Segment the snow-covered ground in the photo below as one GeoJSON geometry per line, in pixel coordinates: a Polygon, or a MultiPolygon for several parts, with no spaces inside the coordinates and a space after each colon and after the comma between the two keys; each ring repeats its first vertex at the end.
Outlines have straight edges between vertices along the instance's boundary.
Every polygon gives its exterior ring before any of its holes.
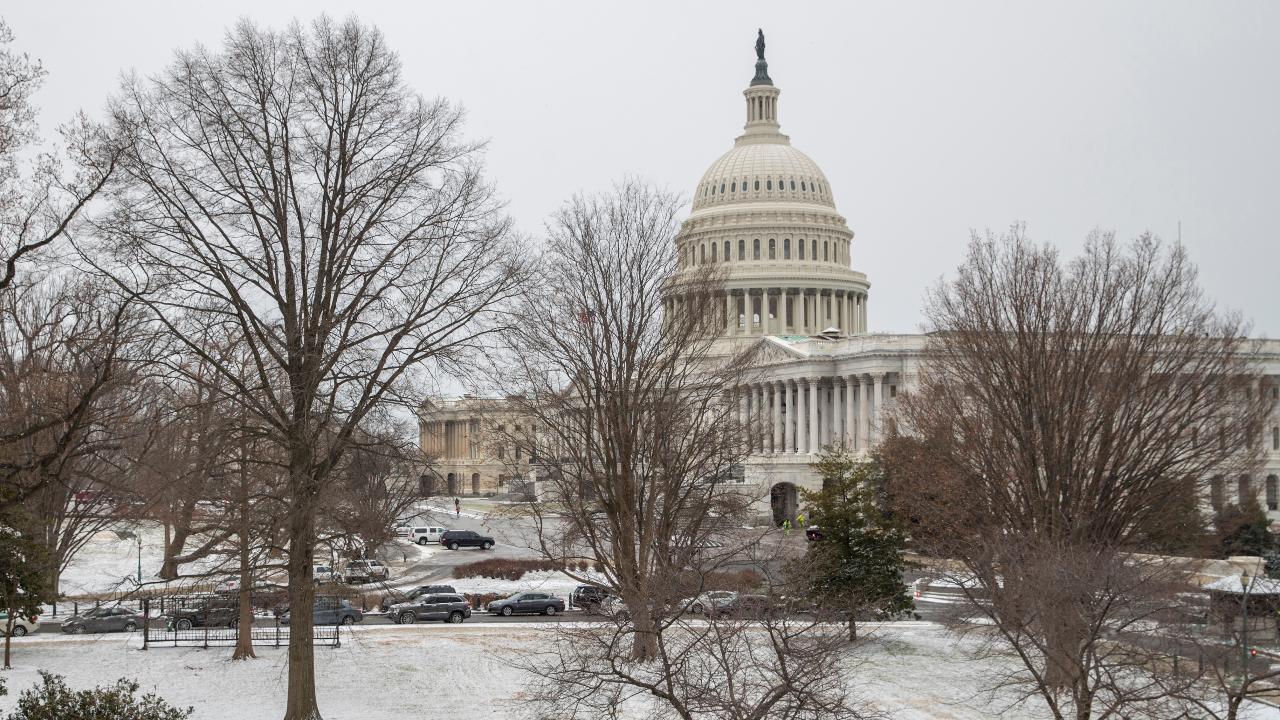
{"type": "MultiPolygon", "coordinates": [[[[425,716],[484,718],[517,718],[515,702],[526,678],[510,664],[519,654],[545,645],[553,627],[545,624],[359,626],[344,636],[342,648],[316,648],[318,698],[326,719],[414,717],[425,716]]],[[[138,679],[143,691],[153,691],[175,704],[195,706],[195,720],[247,720],[279,717],[284,710],[285,649],[259,648],[257,661],[231,663],[229,649],[155,648],[142,652],[137,634],[93,637],[37,636],[15,640],[14,670],[4,674],[12,694],[0,698],[0,710],[12,709],[18,691],[36,683],[38,668],[65,675],[74,688],[108,683],[122,676],[138,679]]],[[[966,658],[963,644],[932,623],[897,623],[878,627],[850,667],[850,677],[862,696],[899,720],[951,719],[966,720],[992,717],[992,709],[981,691],[986,667],[966,658]]],[[[1004,714],[1012,720],[1042,716],[1032,706],[1004,714]]]]}
{"type": "MultiPolygon", "coordinates": [[[[60,591],[68,595],[76,595],[131,590],[137,586],[138,564],[138,546],[136,536],[142,537],[141,556],[143,582],[149,584],[157,582],[156,575],[163,561],[164,531],[158,522],[122,523],[115,528],[97,532],[72,559],[60,578],[60,591]],[[134,537],[121,537],[121,533],[133,533],[134,537]]],[[[187,564],[183,569],[184,573],[199,573],[212,566],[212,562],[187,564]]]]}

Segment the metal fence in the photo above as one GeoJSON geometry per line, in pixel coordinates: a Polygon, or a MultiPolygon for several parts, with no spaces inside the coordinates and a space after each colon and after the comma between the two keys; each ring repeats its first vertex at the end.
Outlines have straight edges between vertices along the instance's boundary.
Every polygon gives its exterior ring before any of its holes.
{"type": "MultiPolygon", "coordinates": [[[[171,621],[160,627],[154,627],[151,621],[143,622],[143,648],[184,647],[230,647],[236,644],[242,631],[249,632],[254,646],[287,646],[290,638],[290,626],[281,623],[278,614],[265,625],[256,624],[245,628],[205,623],[200,626],[187,629],[178,629],[171,621]]],[[[312,645],[323,647],[341,647],[340,624],[315,624],[313,628],[312,645]]],[[[151,614],[152,598],[140,600],[142,615],[147,618],[156,618],[151,614]]]]}

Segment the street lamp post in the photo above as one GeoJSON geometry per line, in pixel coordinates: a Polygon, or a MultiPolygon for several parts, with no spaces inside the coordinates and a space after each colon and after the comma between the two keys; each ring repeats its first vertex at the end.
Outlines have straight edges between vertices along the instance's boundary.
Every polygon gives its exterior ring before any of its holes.
{"type": "Polygon", "coordinates": [[[137,583],[140,587],[142,584],[142,564],[141,560],[142,544],[141,534],[139,532],[135,535],[137,543],[137,583]]]}
{"type": "Polygon", "coordinates": [[[1241,692],[1243,694],[1247,686],[1248,660],[1248,597],[1253,578],[1246,571],[1241,574],[1242,598],[1242,640],[1241,649],[1242,669],[1241,692]]]}

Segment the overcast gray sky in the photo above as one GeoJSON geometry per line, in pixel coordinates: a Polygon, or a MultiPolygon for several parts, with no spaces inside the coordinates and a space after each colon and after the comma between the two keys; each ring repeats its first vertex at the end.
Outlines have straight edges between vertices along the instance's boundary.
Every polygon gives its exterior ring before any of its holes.
{"type": "Polygon", "coordinates": [[[1178,225],[1210,295],[1254,321],[1255,334],[1280,337],[1278,209],[1280,186],[1280,2],[964,2],[900,3],[692,2],[275,2],[70,2],[26,0],[0,10],[17,36],[16,46],[44,60],[51,76],[38,96],[48,131],[80,108],[97,114],[124,69],[153,73],[170,61],[174,48],[219,43],[225,28],[243,15],[276,27],[321,13],[357,16],[380,27],[402,56],[408,81],[423,95],[449,97],[469,109],[469,133],[489,140],[488,170],[522,229],[538,233],[544,218],[574,192],[600,190],[627,173],[688,194],[708,165],[730,146],[743,121],[741,93],[753,75],[755,27],[766,29],[771,78],[783,91],[778,108],[783,131],[825,170],[838,205],[855,234],[854,267],[870,275],[872,331],[918,330],[922,291],[957,265],[970,229],[1000,229],[1024,220],[1032,237],[1074,251],[1094,226],[1128,238],[1147,230],[1174,240],[1178,225]]]}

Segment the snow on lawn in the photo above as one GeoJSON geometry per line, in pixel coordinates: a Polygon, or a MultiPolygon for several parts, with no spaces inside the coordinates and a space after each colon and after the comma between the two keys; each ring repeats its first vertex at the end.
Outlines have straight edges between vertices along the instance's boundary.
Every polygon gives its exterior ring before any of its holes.
{"type": "MultiPolygon", "coordinates": [[[[142,573],[144,583],[154,583],[163,561],[164,534],[160,524],[151,522],[137,523],[122,523],[115,528],[97,532],[74,557],[60,579],[60,592],[73,595],[135,589],[138,570],[138,546],[135,537],[123,537],[116,531],[141,534],[142,540],[142,573]]],[[[199,572],[210,565],[197,563],[183,566],[183,573],[199,572]]]]}
{"type": "MultiPolygon", "coordinates": [[[[330,719],[434,716],[480,718],[514,718],[524,676],[510,665],[520,653],[544,647],[550,632],[550,624],[498,624],[386,626],[358,627],[345,634],[342,648],[316,648],[317,686],[321,712],[330,719]]],[[[122,676],[138,679],[143,691],[155,692],[175,704],[195,707],[195,720],[224,720],[280,717],[284,710],[285,648],[259,647],[257,660],[232,664],[229,649],[156,648],[140,652],[140,637],[135,634],[93,637],[43,636],[15,639],[15,669],[5,674],[11,695],[0,698],[0,712],[12,709],[19,690],[36,683],[38,668],[62,674],[76,688],[108,683],[122,676]]],[[[993,715],[979,693],[982,674],[940,626],[927,623],[898,623],[874,629],[875,639],[863,645],[849,673],[865,698],[896,718],[969,720],[993,715]]],[[[1030,710],[1017,710],[1003,716],[1014,720],[1038,716],[1030,710]]]]}

